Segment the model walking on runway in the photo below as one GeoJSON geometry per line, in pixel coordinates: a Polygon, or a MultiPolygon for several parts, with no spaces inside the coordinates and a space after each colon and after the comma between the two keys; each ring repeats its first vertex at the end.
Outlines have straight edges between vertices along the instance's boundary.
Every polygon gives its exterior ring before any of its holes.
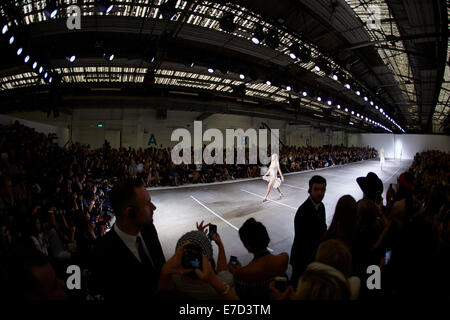
{"type": "Polygon", "coordinates": [[[381,148],[380,155],[380,165],[382,172],[383,170],[383,166],[385,163],[385,153],[384,148],[381,148]]]}
{"type": "Polygon", "coordinates": [[[278,155],[277,154],[273,154],[271,159],[271,163],[268,170],[267,171],[263,177],[264,181],[268,181],[268,186],[266,194],[262,202],[263,202],[267,201],[267,197],[269,194],[271,190],[271,188],[277,189],[279,193],[279,199],[280,199],[284,196],[281,191],[280,188],[281,182],[284,182],[284,178],[281,171],[280,166],[278,159],[278,155]],[[277,177],[277,172],[279,172],[281,179],[277,177]]]}

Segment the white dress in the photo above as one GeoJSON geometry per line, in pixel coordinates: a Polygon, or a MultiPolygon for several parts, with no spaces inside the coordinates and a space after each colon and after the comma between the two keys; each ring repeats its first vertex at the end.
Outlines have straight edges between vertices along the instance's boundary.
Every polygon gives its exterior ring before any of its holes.
{"type": "Polygon", "coordinates": [[[277,178],[277,165],[274,163],[273,165],[272,162],[268,170],[268,175],[263,176],[263,179],[268,182],[271,183],[273,188],[276,189],[281,186],[281,179],[279,178],[277,178]]]}

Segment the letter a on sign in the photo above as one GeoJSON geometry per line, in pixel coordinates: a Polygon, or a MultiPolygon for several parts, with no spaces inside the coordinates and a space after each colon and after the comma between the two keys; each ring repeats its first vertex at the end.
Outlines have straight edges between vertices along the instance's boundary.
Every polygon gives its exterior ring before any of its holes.
{"type": "Polygon", "coordinates": [[[377,289],[381,289],[381,272],[379,266],[375,265],[369,265],[367,269],[367,274],[371,274],[368,278],[366,282],[367,288],[370,290],[377,289]]]}
{"type": "Polygon", "coordinates": [[[153,133],[152,133],[148,142],[148,145],[155,144],[157,146],[156,138],[155,137],[153,133]]]}

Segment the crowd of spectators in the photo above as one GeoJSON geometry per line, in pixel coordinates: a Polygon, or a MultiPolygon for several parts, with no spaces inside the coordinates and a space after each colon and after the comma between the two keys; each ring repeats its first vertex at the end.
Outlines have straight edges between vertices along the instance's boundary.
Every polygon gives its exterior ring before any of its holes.
{"type": "MultiPolygon", "coordinates": [[[[247,299],[257,295],[261,299],[358,299],[420,297],[448,298],[450,244],[449,183],[450,154],[430,150],[416,155],[410,169],[398,176],[398,185],[391,185],[386,192],[386,206],[380,199],[369,196],[357,201],[347,194],[338,201],[331,225],[322,238],[314,259],[295,283],[287,279],[288,253],[273,254],[267,250],[270,236],[263,224],[253,219],[247,220],[239,231],[240,239],[254,259],[246,266],[226,261],[225,247],[218,233],[209,238],[202,223],[179,239],[174,256],[158,268],[159,283],[155,287],[156,293],[177,291],[178,295],[164,296],[191,299],[247,299]],[[203,254],[203,268],[189,274],[182,267],[184,251],[189,244],[197,244],[203,254]],[[381,269],[383,282],[381,290],[366,290],[367,270],[368,265],[378,265],[381,269]],[[273,281],[278,276],[285,277],[288,285],[282,288],[273,281]],[[213,259],[211,240],[216,243],[219,253],[217,262],[213,259]],[[390,261],[385,261],[387,250],[390,254],[390,261]]],[[[142,187],[159,185],[217,181],[219,175],[207,174],[210,166],[172,166],[169,149],[150,148],[145,150],[112,149],[106,143],[102,149],[94,150],[77,143],[61,149],[55,142],[55,136],[42,134],[16,123],[9,126],[0,126],[0,299],[103,299],[106,295],[95,286],[90,263],[97,243],[110,233],[117,218],[110,201],[110,190],[120,181],[132,178],[142,187]],[[70,265],[80,266],[82,273],[82,290],[65,290],[66,268],[70,265]]],[[[289,147],[282,149],[280,162],[285,172],[319,168],[377,157],[375,149],[335,147],[310,148],[289,147]]],[[[230,179],[253,176],[252,166],[233,167],[213,165],[213,172],[227,172],[230,179]]],[[[130,223],[134,221],[129,208],[120,215],[130,223]]],[[[143,203],[151,204],[151,200],[143,199],[143,203]]]]}

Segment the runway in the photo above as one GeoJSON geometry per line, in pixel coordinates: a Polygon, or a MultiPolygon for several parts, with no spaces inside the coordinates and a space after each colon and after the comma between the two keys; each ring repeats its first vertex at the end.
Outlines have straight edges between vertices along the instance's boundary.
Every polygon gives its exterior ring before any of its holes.
{"type": "MultiPolygon", "coordinates": [[[[297,209],[308,196],[307,192],[309,179],[314,175],[321,175],[327,179],[326,193],[323,201],[326,209],[327,226],[331,222],[337,201],[343,195],[350,194],[357,200],[361,199],[363,194],[356,182],[357,177],[366,176],[369,171],[375,172],[384,183],[383,199],[390,183],[396,184],[396,178],[411,165],[412,160],[386,160],[385,166],[381,172],[379,161],[372,160],[312,171],[306,171],[289,174],[285,174],[285,182],[280,186],[285,197],[278,201],[278,191],[273,190],[268,198],[269,202],[261,203],[267,188],[267,183],[261,179],[247,179],[243,181],[238,180],[230,183],[219,183],[211,185],[195,185],[170,188],[149,188],[152,199],[157,208],[154,214],[154,223],[159,234],[164,253],[167,259],[174,254],[177,240],[185,233],[192,230],[196,230],[196,222],[203,220],[208,223],[216,224],[220,235],[225,247],[227,258],[231,255],[237,256],[243,265],[247,264],[252,258],[239,239],[238,230],[247,219],[252,217],[266,225],[271,240],[268,247],[276,254],[283,252],[290,253],[294,235],[294,217],[297,209]]],[[[213,244],[214,253],[217,258],[217,246],[213,244]]]]}

